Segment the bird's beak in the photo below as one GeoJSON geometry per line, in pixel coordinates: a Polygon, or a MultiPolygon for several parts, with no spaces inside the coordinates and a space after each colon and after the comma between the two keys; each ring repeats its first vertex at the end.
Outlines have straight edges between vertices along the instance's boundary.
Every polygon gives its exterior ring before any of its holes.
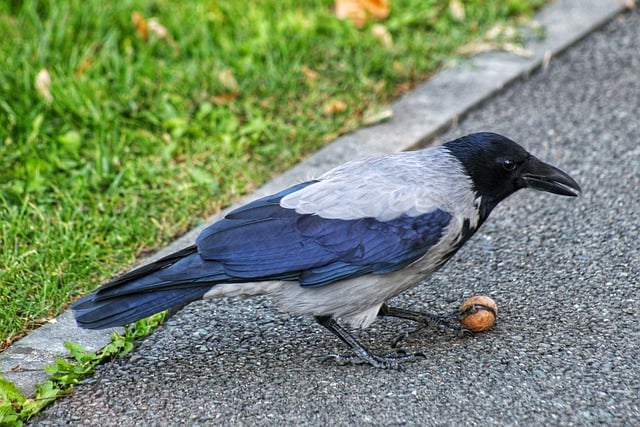
{"type": "Polygon", "coordinates": [[[582,191],[579,185],[573,178],[563,171],[532,156],[527,162],[524,169],[521,172],[520,179],[522,186],[529,188],[561,195],[575,197],[579,195],[582,191]]]}

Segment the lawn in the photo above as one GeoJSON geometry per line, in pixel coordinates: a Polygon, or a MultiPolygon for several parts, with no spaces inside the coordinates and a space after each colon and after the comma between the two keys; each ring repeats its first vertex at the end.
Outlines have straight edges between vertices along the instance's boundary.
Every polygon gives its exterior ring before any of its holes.
{"type": "Polygon", "coordinates": [[[0,348],[65,309],[73,301],[210,216],[224,206],[305,157],[340,134],[361,126],[373,112],[441,67],[463,45],[482,37],[498,22],[513,22],[529,14],[545,0],[393,0],[388,18],[357,28],[352,22],[335,18],[331,1],[270,0],[256,1],[84,0],[0,1],[0,330],[0,348]]]}

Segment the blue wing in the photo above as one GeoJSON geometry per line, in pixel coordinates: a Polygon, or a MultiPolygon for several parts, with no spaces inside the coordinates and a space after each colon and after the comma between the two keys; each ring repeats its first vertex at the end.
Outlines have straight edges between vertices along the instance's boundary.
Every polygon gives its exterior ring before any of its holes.
{"type": "Polygon", "coordinates": [[[399,270],[424,255],[442,236],[452,217],[451,213],[438,209],[415,217],[404,215],[389,221],[380,221],[373,218],[364,218],[352,220],[328,219],[313,214],[299,214],[294,210],[281,207],[279,202],[282,197],[312,184],[312,180],[282,192],[253,202],[230,213],[222,220],[206,229],[198,238],[196,244],[200,255],[204,260],[219,263],[230,278],[246,280],[262,280],[272,278],[299,281],[302,286],[320,286],[340,280],[367,274],[381,274],[399,270]]]}
{"type": "Polygon", "coordinates": [[[286,195],[313,184],[313,180],[256,201],[234,211],[202,232],[194,245],[134,270],[107,283],[94,293],[77,301],[74,305],[78,324],[86,328],[96,329],[125,324],[170,307],[184,304],[202,297],[215,283],[224,283],[269,280],[298,280],[302,286],[318,286],[366,274],[381,274],[399,270],[425,254],[442,236],[452,217],[450,213],[438,209],[415,217],[402,215],[388,222],[369,217],[356,219],[329,219],[313,214],[298,214],[295,210],[280,207],[280,200],[286,195]]]}

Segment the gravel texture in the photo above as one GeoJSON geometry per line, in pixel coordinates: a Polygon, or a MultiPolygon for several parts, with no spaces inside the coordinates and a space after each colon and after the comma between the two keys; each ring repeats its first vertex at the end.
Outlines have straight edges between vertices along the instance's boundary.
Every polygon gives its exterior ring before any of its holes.
{"type": "MultiPolygon", "coordinates": [[[[499,308],[498,324],[489,332],[464,338],[428,328],[403,343],[404,350],[426,352],[427,359],[407,364],[404,372],[322,363],[324,353],[346,351],[342,344],[311,320],[278,313],[267,299],[228,300],[194,303],[169,320],[130,355],[99,367],[95,375],[34,419],[32,425],[293,425],[297,424],[370,425],[632,425],[640,420],[640,328],[637,316],[640,311],[640,54],[640,12],[636,10],[620,17],[549,63],[548,67],[515,84],[461,120],[458,127],[437,138],[441,142],[473,131],[490,130],[508,135],[540,157],[570,172],[583,187],[584,196],[577,200],[523,190],[499,206],[480,232],[433,279],[393,300],[394,305],[445,313],[455,310],[467,296],[486,293],[496,300],[499,308]]],[[[413,329],[408,322],[383,319],[357,335],[375,351],[385,352],[397,334],[413,329]]]]}

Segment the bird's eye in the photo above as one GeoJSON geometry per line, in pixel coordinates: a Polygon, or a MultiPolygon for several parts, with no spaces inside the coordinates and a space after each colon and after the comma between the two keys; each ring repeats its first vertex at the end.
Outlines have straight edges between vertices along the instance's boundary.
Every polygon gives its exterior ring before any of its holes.
{"type": "Polygon", "coordinates": [[[518,166],[516,162],[512,160],[507,159],[505,160],[504,160],[502,164],[505,170],[509,171],[513,171],[517,169],[517,165],[518,166]]]}

